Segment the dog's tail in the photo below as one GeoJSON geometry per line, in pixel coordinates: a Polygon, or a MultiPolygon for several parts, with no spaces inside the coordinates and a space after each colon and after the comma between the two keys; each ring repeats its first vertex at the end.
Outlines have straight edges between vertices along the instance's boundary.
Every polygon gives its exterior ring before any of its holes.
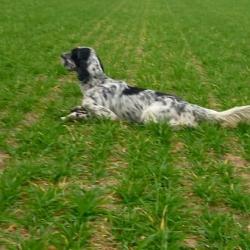
{"type": "Polygon", "coordinates": [[[217,122],[227,127],[233,127],[237,126],[238,123],[245,122],[250,122],[250,105],[245,106],[235,107],[228,110],[219,112],[209,109],[207,109],[199,107],[199,108],[195,110],[197,111],[196,114],[201,120],[206,120],[214,122],[217,122]]]}

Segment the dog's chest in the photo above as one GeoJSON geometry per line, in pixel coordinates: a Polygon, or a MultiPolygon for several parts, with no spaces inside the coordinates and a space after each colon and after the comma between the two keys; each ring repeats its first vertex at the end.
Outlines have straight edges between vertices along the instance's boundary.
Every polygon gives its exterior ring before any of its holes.
{"type": "Polygon", "coordinates": [[[96,104],[107,108],[113,112],[122,119],[127,120],[133,121],[140,122],[142,113],[147,106],[145,99],[141,98],[137,95],[127,95],[123,93],[124,86],[117,85],[113,84],[108,84],[110,85],[106,85],[95,87],[85,91],[85,98],[89,98],[96,104]]]}

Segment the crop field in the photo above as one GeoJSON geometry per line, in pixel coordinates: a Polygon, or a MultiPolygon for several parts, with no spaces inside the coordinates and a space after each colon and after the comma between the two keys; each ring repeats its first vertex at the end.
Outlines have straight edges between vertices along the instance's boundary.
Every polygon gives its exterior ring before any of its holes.
{"type": "Polygon", "coordinates": [[[76,46],[89,46],[96,49],[104,64],[106,74],[115,79],[122,79],[132,85],[175,94],[190,102],[218,110],[222,110],[237,106],[250,104],[250,1],[246,0],[91,0],[51,1],[33,0],[0,0],[0,249],[44,250],[83,249],[115,250],[120,249],[170,250],[174,249],[212,249],[245,250],[250,249],[250,125],[242,124],[232,130],[210,124],[202,124],[196,129],[183,129],[176,131],[163,124],[140,125],[131,123],[96,119],[82,122],[61,122],[60,117],[66,115],[71,108],[80,104],[81,95],[76,76],[66,71],[60,63],[60,54],[76,46]]]}

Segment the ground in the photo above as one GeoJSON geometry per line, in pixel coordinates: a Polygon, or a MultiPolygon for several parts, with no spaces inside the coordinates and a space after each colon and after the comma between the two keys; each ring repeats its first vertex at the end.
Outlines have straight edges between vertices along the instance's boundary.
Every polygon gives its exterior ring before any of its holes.
{"type": "Polygon", "coordinates": [[[246,0],[221,0],[215,1],[201,0],[101,0],[42,1],[34,0],[2,0],[0,11],[0,87],[0,245],[0,249],[49,249],[100,249],[104,250],[133,249],[250,249],[250,126],[242,124],[237,129],[227,129],[211,124],[202,124],[199,128],[173,131],[166,125],[150,125],[145,126],[121,122],[93,120],[79,123],[62,123],[60,117],[66,115],[70,108],[80,103],[81,95],[75,76],[70,74],[60,65],[59,56],[62,52],[79,45],[95,47],[103,62],[107,74],[116,79],[124,79],[132,85],[163,91],[177,95],[188,101],[211,108],[222,110],[238,105],[250,105],[250,42],[250,2],[246,0]]]}

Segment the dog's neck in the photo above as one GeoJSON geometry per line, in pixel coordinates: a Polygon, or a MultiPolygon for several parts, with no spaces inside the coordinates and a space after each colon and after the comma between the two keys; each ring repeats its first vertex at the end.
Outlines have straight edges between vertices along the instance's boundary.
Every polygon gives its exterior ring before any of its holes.
{"type": "Polygon", "coordinates": [[[93,87],[98,85],[102,85],[108,77],[105,75],[103,67],[101,61],[95,54],[91,56],[91,58],[87,61],[89,62],[82,62],[81,66],[77,69],[78,78],[80,82],[81,89],[84,90],[89,89],[93,87]]]}
{"type": "Polygon", "coordinates": [[[80,87],[82,92],[83,92],[89,89],[99,85],[103,85],[108,78],[104,73],[102,70],[102,72],[98,72],[100,73],[93,75],[95,76],[89,75],[88,79],[86,79],[82,81],[80,79],[80,87]]]}
{"type": "Polygon", "coordinates": [[[101,64],[97,58],[91,58],[93,59],[89,61],[91,62],[81,62],[80,67],[78,67],[76,71],[77,71],[78,79],[79,79],[81,83],[86,84],[90,82],[94,82],[98,83],[104,79],[106,79],[107,78],[104,72],[103,68],[101,64]]]}

